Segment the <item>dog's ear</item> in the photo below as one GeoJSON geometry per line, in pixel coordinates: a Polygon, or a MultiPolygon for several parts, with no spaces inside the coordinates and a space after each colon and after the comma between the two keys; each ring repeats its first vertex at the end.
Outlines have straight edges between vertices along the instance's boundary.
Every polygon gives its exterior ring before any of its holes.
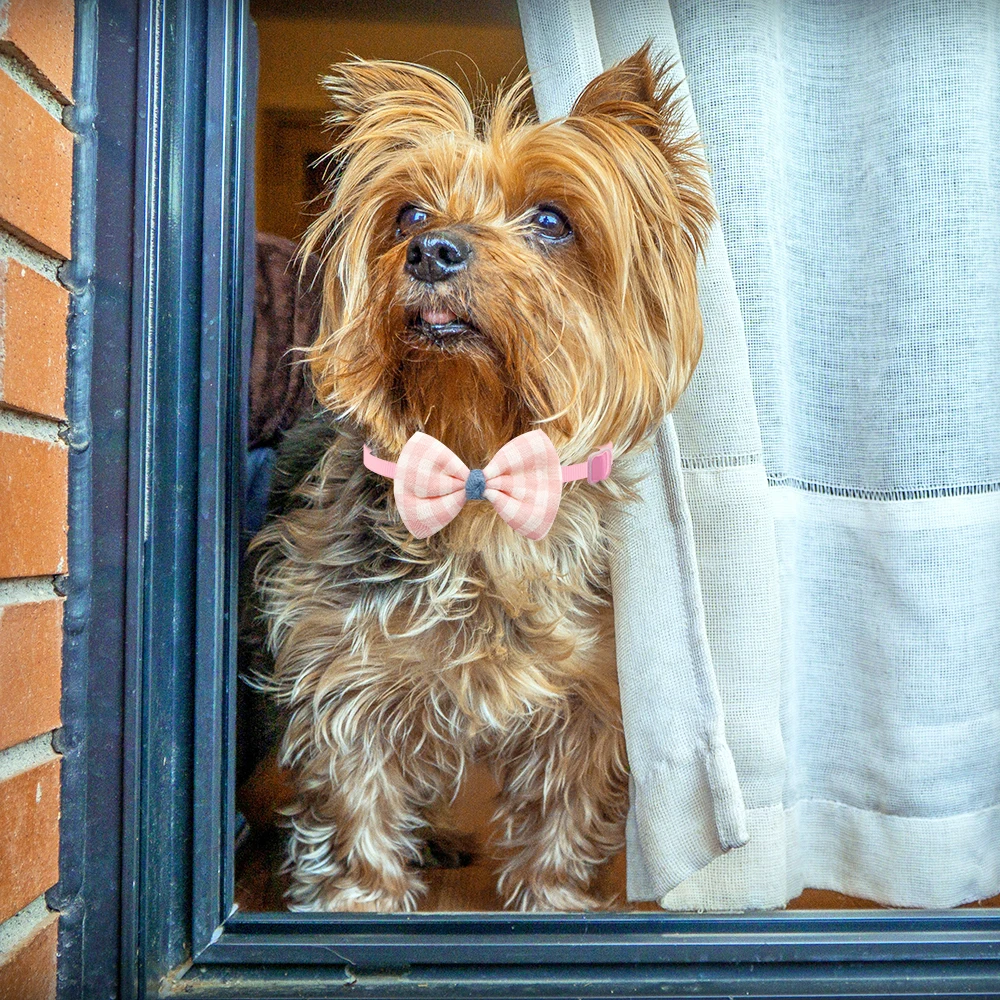
{"type": "Polygon", "coordinates": [[[648,137],[655,139],[658,134],[659,111],[664,103],[668,102],[675,88],[669,86],[664,94],[664,79],[669,67],[664,64],[654,64],[651,58],[651,45],[647,42],[638,52],[595,77],[584,89],[575,102],[571,113],[572,117],[600,115],[614,118],[632,126],[648,137]]]}
{"type": "Polygon", "coordinates": [[[652,143],[665,159],[681,202],[684,228],[698,249],[702,246],[714,214],[706,179],[706,165],[700,153],[700,143],[685,120],[681,103],[677,96],[678,84],[669,82],[670,64],[652,59],[650,43],[646,43],[638,52],[595,77],[584,89],[573,106],[568,121],[613,122],[627,127],[652,143]]]}
{"type": "Polygon", "coordinates": [[[447,77],[431,69],[404,62],[354,59],[334,65],[322,82],[333,101],[334,109],[327,121],[338,134],[338,142],[352,146],[373,141],[399,148],[411,145],[434,133],[455,132],[465,134],[474,134],[474,117],[468,101],[460,89],[447,77]]]}
{"type": "Polygon", "coordinates": [[[343,220],[356,211],[366,195],[368,182],[383,168],[392,163],[399,153],[449,133],[474,136],[475,123],[470,104],[462,92],[447,76],[425,67],[398,61],[353,59],[333,65],[322,83],[332,98],[333,109],[326,119],[334,138],[331,151],[318,162],[325,165],[326,181],[330,196],[326,207],[311,224],[300,248],[303,256],[316,252],[325,259],[342,228],[343,220]]]}

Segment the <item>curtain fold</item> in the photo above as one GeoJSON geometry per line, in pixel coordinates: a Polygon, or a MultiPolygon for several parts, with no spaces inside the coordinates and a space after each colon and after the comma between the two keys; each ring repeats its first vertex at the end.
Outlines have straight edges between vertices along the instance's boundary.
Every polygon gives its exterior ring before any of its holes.
{"type": "MultiPolygon", "coordinates": [[[[684,583],[664,566],[676,534],[663,503],[687,513],[696,561],[695,582],[728,742],[745,803],[748,844],[733,852],[679,850],[698,870],[676,885],[683,864],[649,865],[707,829],[706,799],[675,795],[669,818],[635,787],[629,824],[629,893],[677,909],[738,909],[780,906],[806,886],[833,889],[891,905],[950,906],[1000,891],[1000,428],[1000,6],[951,0],[717,0],[520,0],[525,44],[541,117],[563,114],[588,78],[651,40],[687,81],[692,128],[697,117],[720,215],[698,272],[706,345],[694,378],[648,461],[647,499],[624,528],[645,540],[646,561],[624,552],[615,572],[616,623],[627,638],[631,596],[656,585],[658,601],[681,603],[684,583]]],[[[632,739],[636,719],[684,675],[665,648],[634,647],[628,637],[618,652],[630,753],[654,761],[658,748],[632,739]]],[[[656,802],[671,801],[663,774],[656,802]]]]}
{"type": "Polygon", "coordinates": [[[611,529],[620,540],[613,558],[611,571],[622,708],[630,766],[630,808],[627,825],[628,894],[632,899],[662,896],[723,853],[747,843],[746,810],[724,729],[722,705],[709,647],[691,514],[685,494],[679,447],[670,419],[659,428],[652,449],[626,457],[630,473],[642,477],[642,503],[622,507],[611,529]]]}

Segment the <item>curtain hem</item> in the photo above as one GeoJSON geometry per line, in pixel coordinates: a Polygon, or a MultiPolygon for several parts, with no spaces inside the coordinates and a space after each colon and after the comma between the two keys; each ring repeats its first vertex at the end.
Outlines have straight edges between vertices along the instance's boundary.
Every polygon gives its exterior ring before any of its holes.
{"type": "Polygon", "coordinates": [[[655,899],[666,910],[727,912],[781,908],[808,887],[835,891],[888,907],[949,908],[1000,894],[1000,858],[994,846],[1000,842],[1000,805],[946,817],[912,817],[887,814],[826,800],[806,799],[786,808],[780,805],[747,810],[749,843],[739,851],[719,857],[666,894],[653,893],[650,882],[630,884],[630,900],[655,899]]]}
{"type": "Polygon", "coordinates": [[[801,800],[786,811],[791,843],[796,844],[801,862],[789,857],[789,867],[801,870],[800,884],[857,896],[885,905],[901,907],[948,908],[1000,893],[1000,855],[995,848],[1000,841],[1000,806],[945,817],[911,817],[885,814],[827,800],[801,800]]]}
{"type": "Polygon", "coordinates": [[[683,766],[673,763],[652,767],[641,781],[631,778],[631,804],[626,827],[628,896],[630,900],[655,898],[671,890],[720,856],[746,844],[748,840],[747,815],[729,747],[724,742],[712,746],[683,766]]]}

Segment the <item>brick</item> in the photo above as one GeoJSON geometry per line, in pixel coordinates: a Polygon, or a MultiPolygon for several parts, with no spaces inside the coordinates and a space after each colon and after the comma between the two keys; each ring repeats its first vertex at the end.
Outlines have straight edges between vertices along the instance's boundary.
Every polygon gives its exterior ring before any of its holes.
{"type": "Polygon", "coordinates": [[[0,400],[11,407],[57,418],[65,417],[66,359],[66,328],[70,297],[65,289],[14,260],[0,259],[0,400]]]}
{"type": "Polygon", "coordinates": [[[63,605],[61,600],[54,599],[39,602],[0,606],[0,699],[0,750],[57,728],[61,725],[60,712],[62,624],[63,605]]]}
{"type": "Polygon", "coordinates": [[[70,207],[72,176],[72,135],[64,126],[22,89],[5,72],[0,72],[0,219],[28,243],[67,259],[70,255],[70,207]]]}
{"type": "Polygon", "coordinates": [[[58,879],[58,840],[60,760],[55,758],[0,782],[0,920],[5,920],[53,886],[58,879]]]}
{"type": "Polygon", "coordinates": [[[58,914],[50,913],[32,934],[6,954],[0,955],[0,1000],[55,1000],[57,977],[58,914]]]}
{"type": "Polygon", "coordinates": [[[65,103],[69,103],[72,95],[73,56],[74,48],[74,0],[0,0],[0,49],[7,51],[25,65],[38,82],[51,91],[65,103]]]}
{"type": "Polygon", "coordinates": [[[67,540],[67,495],[68,462],[66,448],[62,445],[0,431],[0,578],[55,575],[67,572],[66,544],[67,540]]]}

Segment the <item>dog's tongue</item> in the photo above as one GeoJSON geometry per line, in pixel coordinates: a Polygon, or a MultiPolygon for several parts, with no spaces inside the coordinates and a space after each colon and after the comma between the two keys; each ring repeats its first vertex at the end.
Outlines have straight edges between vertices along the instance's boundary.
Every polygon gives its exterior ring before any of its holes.
{"type": "Polygon", "coordinates": [[[428,308],[421,311],[421,318],[424,323],[433,326],[439,326],[451,323],[456,320],[456,316],[453,312],[443,309],[432,309],[428,308]]]}

